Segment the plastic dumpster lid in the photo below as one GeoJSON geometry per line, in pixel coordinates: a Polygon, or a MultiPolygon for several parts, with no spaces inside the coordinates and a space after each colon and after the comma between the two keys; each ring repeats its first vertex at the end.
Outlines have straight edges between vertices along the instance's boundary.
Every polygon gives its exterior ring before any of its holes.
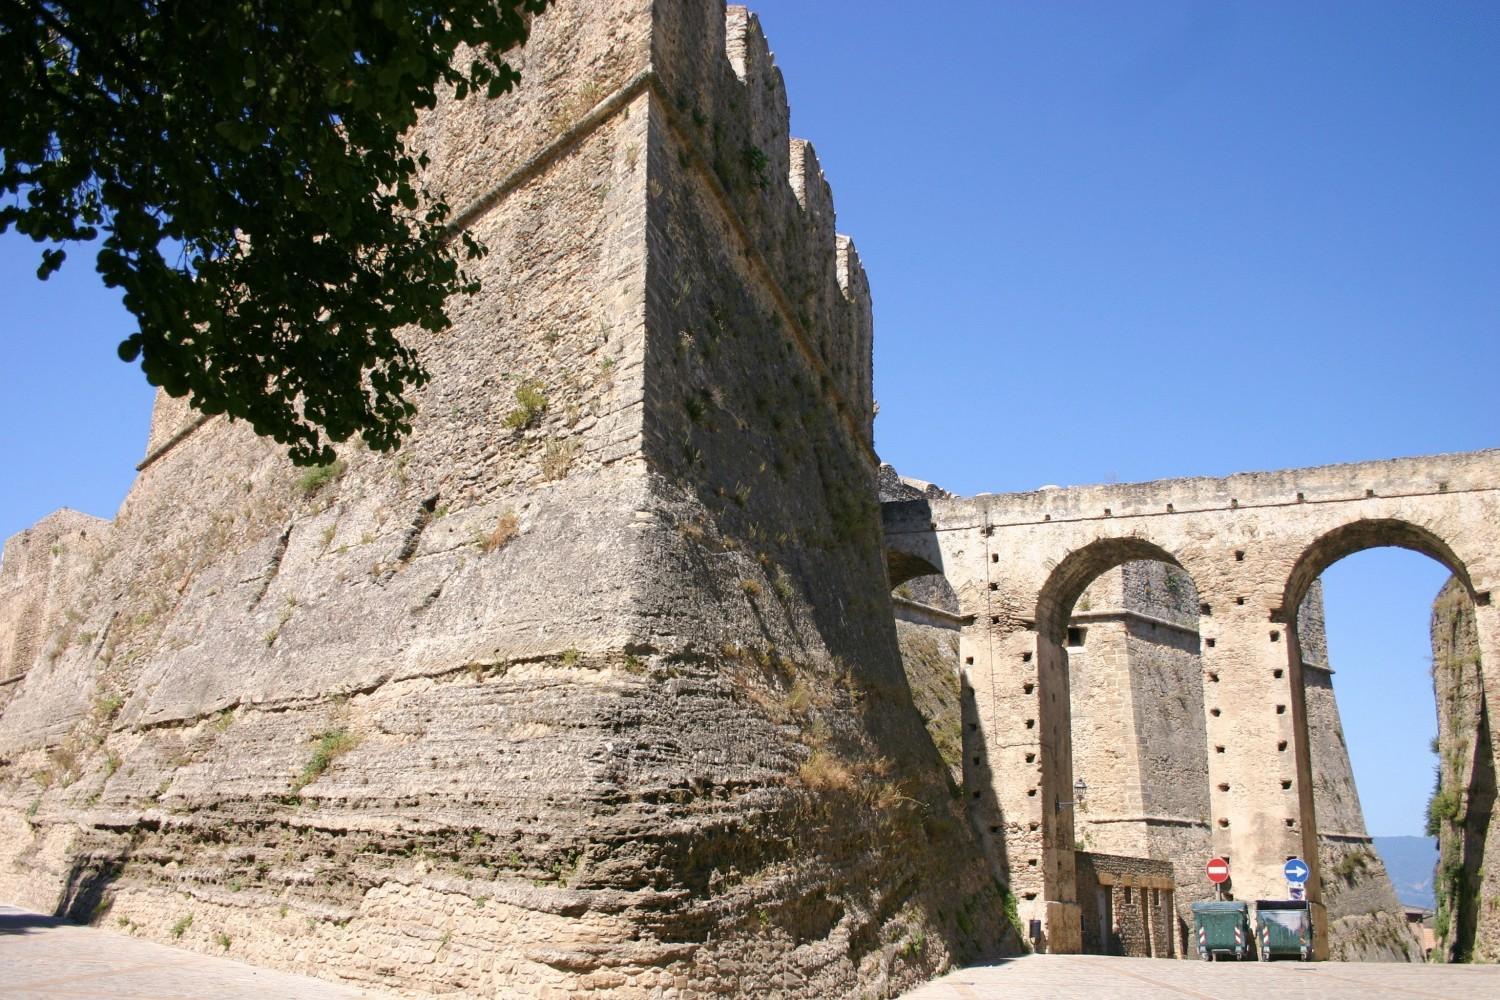
{"type": "Polygon", "coordinates": [[[1244,901],[1201,901],[1192,903],[1192,912],[1244,912],[1248,910],[1248,904],[1244,901]]]}
{"type": "Polygon", "coordinates": [[[1310,901],[1302,900],[1256,900],[1256,910],[1310,910],[1310,901]]]}

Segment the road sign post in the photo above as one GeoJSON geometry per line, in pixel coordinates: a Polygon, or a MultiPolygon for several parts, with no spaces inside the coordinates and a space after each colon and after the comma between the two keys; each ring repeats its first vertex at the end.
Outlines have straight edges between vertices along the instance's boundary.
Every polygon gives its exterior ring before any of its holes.
{"type": "Polygon", "coordinates": [[[1214,884],[1217,896],[1222,899],[1223,885],[1229,878],[1229,864],[1224,858],[1214,857],[1208,863],[1206,867],[1206,873],[1210,882],[1214,884]]]}

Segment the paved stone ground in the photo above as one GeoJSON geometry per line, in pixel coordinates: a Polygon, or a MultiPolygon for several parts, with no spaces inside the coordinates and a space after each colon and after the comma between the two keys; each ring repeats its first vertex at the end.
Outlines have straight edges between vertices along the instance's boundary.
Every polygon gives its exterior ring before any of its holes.
{"type": "Polygon", "coordinates": [[[1348,963],[1227,963],[1057,955],[1029,956],[997,964],[959,970],[905,995],[903,1000],[1040,1000],[1129,1000],[1183,997],[1205,1000],[1370,1000],[1494,1000],[1500,996],[1500,967],[1348,963]]]}
{"type": "Polygon", "coordinates": [[[66,923],[0,904],[0,996],[8,1000],[58,1000],[62,998],[104,998],[108,1000],[256,1000],[350,1000],[354,998],[382,998],[387,995],[343,986],[312,978],[254,967],[243,963],[149,942],[109,931],[66,923]]]}
{"type": "MultiPolygon", "coordinates": [[[[962,969],[905,995],[904,1000],[1131,1000],[1182,997],[1207,1000],[1490,1000],[1500,997],[1500,967],[1285,962],[1245,964],[1074,956],[1030,956],[993,965],[962,969]]],[[[8,1000],[56,1000],[75,997],[96,1000],[339,1000],[387,998],[386,994],[353,988],[149,942],[104,930],[70,924],[0,905],[0,996],[8,1000]]]]}

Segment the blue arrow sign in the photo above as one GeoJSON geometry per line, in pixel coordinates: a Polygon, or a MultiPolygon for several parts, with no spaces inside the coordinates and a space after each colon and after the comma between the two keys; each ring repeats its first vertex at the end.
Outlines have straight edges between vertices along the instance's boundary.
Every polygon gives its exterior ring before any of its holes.
{"type": "Polygon", "coordinates": [[[1310,873],[1308,866],[1302,859],[1294,857],[1286,861],[1283,870],[1286,881],[1293,885],[1300,886],[1306,882],[1310,873]]]}

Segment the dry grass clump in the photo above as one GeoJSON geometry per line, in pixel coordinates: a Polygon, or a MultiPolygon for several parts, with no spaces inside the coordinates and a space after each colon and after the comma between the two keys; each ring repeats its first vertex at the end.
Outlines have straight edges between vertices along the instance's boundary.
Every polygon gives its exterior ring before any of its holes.
{"type": "Polygon", "coordinates": [[[837,792],[852,793],[857,787],[856,776],[846,763],[825,749],[816,749],[799,768],[798,775],[804,786],[811,790],[821,792],[837,792]]]}
{"type": "Polygon", "coordinates": [[[541,461],[541,473],[544,481],[560,480],[567,476],[578,451],[578,443],[575,439],[549,438],[544,445],[544,451],[541,461]]]}
{"type": "Polygon", "coordinates": [[[519,532],[519,522],[514,512],[507,510],[500,517],[495,527],[489,532],[478,538],[477,543],[482,552],[489,554],[501,549],[518,536],[519,532]]]}

